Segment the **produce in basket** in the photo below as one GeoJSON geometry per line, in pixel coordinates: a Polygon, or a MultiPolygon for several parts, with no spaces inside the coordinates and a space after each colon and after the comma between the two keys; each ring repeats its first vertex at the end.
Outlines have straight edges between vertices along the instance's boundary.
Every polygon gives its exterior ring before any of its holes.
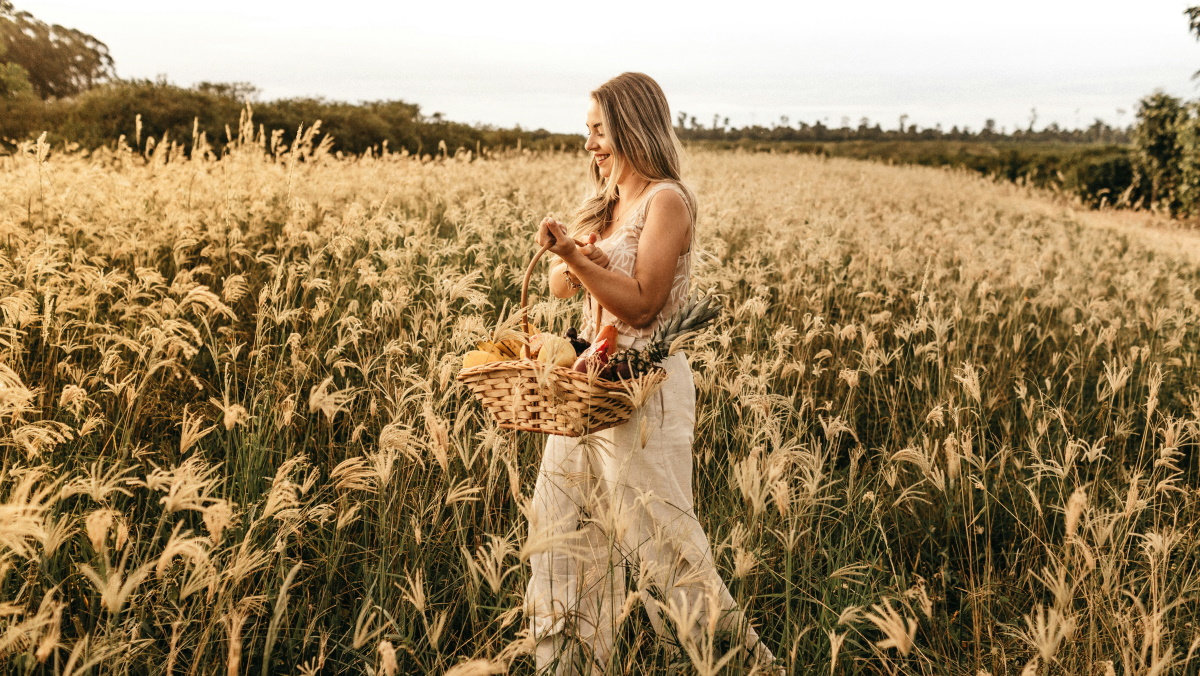
{"type": "MultiPolygon", "coordinates": [[[[520,312],[493,331],[491,346],[481,343],[478,351],[485,354],[472,357],[472,361],[496,358],[511,333],[519,336],[521,357],[482,363],[462,369],[456,378],[467,386],[500,428],[575,437],[596,433],[628,421],[645,399],[653,395],[668,377],[661,368],[632,381],[614,382],[598,378],[599,368],[582,373],[566,367],[581,347],[577,331],[568,331],[565,345],[555,336],[533,337],[537,332],[530,328],[526,316],[529,280],[539,260],[550,247],[545,244],[529,264],[522,285],[520,312]],[[519,320],[524,330],[520,334],[510,328],[519,320]],[[537,362],[530,351],[531,347],[537,348],[537,362]]],[[[614,339],[599,346],[593,353],[607,356],[616,346],[615,329],[607,329],[614,339]]],[[[597,310],[596,325],[601,324],[603,310],[597,310]]]]}
{"type": "Polygon", "coordinates": [[[635,378],[647,374],[677,349],[677,343],[681,343],[713,321],[720,314],[720,307],[714,298],[710,296],[699,299],[692,297],[669,319],[661,324],[654,332],[646,344],[639,350],[627,349],[611,355],[599,376],[609,380],[635,378]]]}
{"type": "Polygon", "coordinates": [[[463,368],[469,368],[504,359],[500,354],[477,349],[466,353],[463,358],[463,368]]]}
{"type": "MultiPolygon", "coordinates": [[[[543,337],[536,355],[536,359],[543,363],[566,367],[572,366],[576,358],[575,350],[569,339],[547,334],[537,334],[543,337]]],[[[534,351],[531,346],[531,356],[534,351]]]]}
{"type": "Polygon", "coordinates": [[[578,331],[574,326],[566,330],[565,337],[571,341],[577,355],[581,354],[591,345],[588,341],[583,339],[578,336],[578,331]]]}
{"type": "Polygon", "coordinates": [[[469,368],[495,362],[520,359],[522,354],[522,348],[526,341],[533,341],[523,332],[513,327],[515,319],[503,322],[492,330],[487,340],[479,342],[474,349],[466,353],[463,357],[463,368],[469,368]]]}
{"type": "MultiPolygon", "coordinates": [[[[548,333],[537,333],[528,337],[529,357],[543,363],[566,367],[585,374],[594,368],[600,378],[611,381],[641,377],[656,369],[683,342],[712,322],[720,314],[720,307],[713,297],[697,298],[693,297],[657,328],[645,345],[639,349],[617,350],[617,330],[611,325],[602,326],[593,344],[580,339],[575,328],[569,328],[564,338],[548,333]]],[[[463,364],[464,369],[495,362],[520,359],[521,337],[507,337],[502,340],[481,342],[476,349],[464,355],[463,364]]]]}
{"type": "Polygon", "coordinates": [[[596,341],[575,360],[572,368],[576,371],[585,373],[592,369],[599,369],[604,367],[608,362],[609,356],[612,351],[610,348],[612,344],[609,339],[603,338],[596,341]]]}

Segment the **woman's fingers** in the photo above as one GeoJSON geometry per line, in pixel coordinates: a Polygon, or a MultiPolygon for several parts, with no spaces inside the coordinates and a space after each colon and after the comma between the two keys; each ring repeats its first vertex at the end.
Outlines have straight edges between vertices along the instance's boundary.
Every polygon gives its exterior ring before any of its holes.
{"type": "Polygon", "coordinates": [[[600,247],[596,246],[597,236],[594,232],[584,238],[584,241],[574,240],[579,251],[592,262],[600,267],[607,268],[609,261],[607,254],[600,247]]]}
{"type": "Polygon", "coordinates": [[[539,226],[537,237],[537,242],[539,246],[545,246],[546,244],[555,242],[558,238],[554,231],[553,226],[555,222],[554,219],[547,217],[542,220],[539,226]]]}
{"type": "Polygon", "coordinates": [[[536,240],[538,247],[550,245],[549,251],[562,256],[568,255],[577,248],[593,261],[602,260],[601,267],[607,267],[607,256],[594,244],[597,238],[594,232],[583,241],[575,240],[566,230],[565,225],[550,217],[546,217],[539,224],[536,240]]]}
{"type": "MultiPolygon", "coordinates": [[[[549,237],[548,241],[552,241],[550,251],[562,257],[570,255],[576,248],[576,243],[569,235],[562,224],[552,219],[547,219],[548,223],[545,223],[549,237]]],[[[541,246],[545,246],[546,241],[543,241],[541,246]]]]}

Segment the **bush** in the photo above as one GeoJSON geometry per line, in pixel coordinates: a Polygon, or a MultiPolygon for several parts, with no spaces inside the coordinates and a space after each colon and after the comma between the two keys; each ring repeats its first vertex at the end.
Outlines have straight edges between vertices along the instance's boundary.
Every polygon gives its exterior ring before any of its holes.
{"type": "Polygon", "coordinates": [[[190,145],[194,132],[207,134],[210,141],[218,141],[225,136],[225,125],[236,123],[242,106],[238,100],[211,93],[178,87],[160,82],[139,81],[120,83],[91,90],[80,96],[72,107],[59,133],[86,147],[98,147],[114,141],[122,135],[126,135],[130,145],[142,146],[150,136],[161,142],[165,138],[190,145]],[[139,139],[136,121],[140,113],[142,127],[139,139]]]}
{"type": "Polygon", "coordinates": [[[1137,201],[1137,195],[1132,194],[1131,189],[1134,183],[1135,167],[1129,152],[1115,147],[1093,155],[1082,155],[1067,164],[1064,173],[1063,186],[1065,190],[1079,197],[1084,204],[1094,208],[1106,206],[1125,206],[1137,201]]]}
{"type": "Polygon", "coordinates": [[[1159,91],[1140,100],[1137,113],[1138,123],[1134,133],[1134,143],[1137,153],[1138,180],[1143,183],[1146,194],[1147,206],[1161,207],[1173,214],[1179,213],[1181,205],[1179,200],[1180,170],[1182,154],[1178,136],[1180,126],[1187,118],[1187,113],[1179,99],[1159,91]]]}
{"type": "MultiPolygon", "coordinates": [[[[75,142],[88,149],[113,144],[123,135],[131,146],[144,147],[149,137],[179,141],[189,153],[194,135],[205,134],[209,143],[218,148],[228,141],[225,128],[235,128],[253,87],[242,83],[224,84],[205,83],[186,89],[163,81],[121,81],[89,90],[75,98],[42,102],[31,96],[0,98],[0,138],[14,141],[35,137],[46,130],[51,143],[75,142]],[[142,122],[140,134],[136,122],[139,114],[142,122]]],[[[268,131],[280,130],[283,143],[290,143],[301,126],[308,128],[321,121],[321,128],[314,141],[331,136],[334,149],[355,155],[381,148],[386,141],[389,150],[436,154],[443,143],[448,155],[461,148],[524,146],[535,150],[579,146],[579,135],[472,126],[445,120],[439,115],[423,116],[418,105],[402,101],[376,101],[353,104],[316,98],[293,98],[253,104],[254,120],[268,131]]]]}

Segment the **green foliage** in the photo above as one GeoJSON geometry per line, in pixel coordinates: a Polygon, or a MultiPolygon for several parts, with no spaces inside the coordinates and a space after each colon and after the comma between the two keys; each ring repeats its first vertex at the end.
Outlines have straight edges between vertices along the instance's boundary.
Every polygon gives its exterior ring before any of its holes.
{"type": "Polygon", "coordinates": [[[33,92],[32,87],[29,81],[27,71],[20,65],[13,63],[0,63],[0,99],[13,99],[31,96],[33,92]]]}
{"type": "Polygon", "coordinates": [[[242,106],[237,100],[202,91],[180,88],[161,82],[122,82],[92,90],[79,97],[77,103],[69,105],[58,133],[86,147],[97,147],[116,140],[120,135],[125,135],[132,145],[142,145],[150,136],[159,141],[169,139],[191,142],[193,129],[207,134],[210,140],[219,140],[224,134],[225,125],[236,121],[242,106]],[[141,139],[137,138],[136,119],[140,113],[143,128],[141,139]]]}
{"type": "Polygon", "coordinates": [[[1053,122],[1040,130],[1028,129],[998,130],[994,119],[987,119],[982,129],[976,131],[966,126],[944,130],[940,125],[924,128],[907,124],[908,115],[901,115],[898,128],[886,129],[879,123],[863,117],[855,128],[851,126],[849,118],[843,118],[841,127],[830,127],[819,121],[812,124],[802,121],[792,124],[788,116],[782,116],[778,123],[767,126],[757,124],[739,127],[729,127],[729,118],[714,117],[712,127],[704,127],[693,117],[689,121],[686,113],[681,112],[677,119],[676,133],[682,140],[732,143],[767,142],[825,143],[830,142],[973,142],[1035,144],[1123,144],[1129,141],[1129,129],[1114,128],[1098,118],[1086,128],[1066,129],[1053,122]]]}
{"type": "MultiPolygon", "coordinates": [[[[7,52],[7,48],[4,42],[0,40],[0,99],[10,99],[29,95],[33,92],[28,79],[28,72],[18,64],[6,62],[4,58],[7,52]]],[[[7,8],[8,4],[0,0],[0,17],[3,13],[7,8]]]]}
{"type": "MultiPolygon", "coordinates": [[[[209,143],[218,147],[228,141],[228,129],[236,129],[241,111],[254,97],[255,87],[246,83],[202,83],[187,89],[164,81],[132,80],[114,82],[93,88],[72,99],[45,102],[0,99],[0,139],[30,139],[47,130],[52,143],[74,142],[91,149],[113,144],[123,135],[132,146],[142,147],[148,138],[178,140],[189,150],[194,136],[204,135],[209,143]],[[140,114],[142,127],[139,135],[136,121],[140,114]]],[[[306,129],[321,121],[317,141],[330,136],[334,149],[351,154],[380,151],[386,146],[390,151],[429,154],[454,154],[456,150],[521,146],[532,149],[576,148],[581,140],[576,135],[476,127],[422,114],[419,105],[402,101],[377,101],[354,104],[311,97],[252,103],[255,120],[268,131],[277,131],[281,143],[291,143],[301,127],[306,129]]]]}
{"type": "Polygon", "coordinates": [[[1093,153],[1081,153],[1066,163],[1066,169],[1063,174],[1063,188],[1080,198],[1084,203],[1094,208],[1116,205],[1125,206],[1136,200],[1134,180],[1135,176],[1134,164],[1129,152],[1124,148],[1108,147],[1093,153]]]}
{"type": "Polygon", "coordinates": [[[1194,216],[1200,213],[1200,102],[1190,102],[1185,106],[1177,130],[1177,143],[1179,151],[1178,188],[1178,214],[1186,216],[1194,216]]]}
{"type": "Polygon", "coordinates": [[[11,3],[0,4],[0,39],[4,52],[0,57],[4,63],[16,64],[24,69],[33,91],[42,99],[59,98],[73,96],[115,76],[114,63],[106,45],[93,36],[78,30],[57,25],[49,25],[37,19],[27,12],[17,12],[11,3]]]}
{"type": "Polygon", "coordinates": [[[1178,137],[1179,127],[1186,119],[1187,115],[1180,99],[1158,91],[1142,99],[1139,103],[1137,114],[1138,123],[1134,132],[1134,144],[1137,155],[1140,181],[1144,182],[1149,206],[1161,207],[1175,214],[1179,209],[1180,166],[1182,155],[1178,137]]]}

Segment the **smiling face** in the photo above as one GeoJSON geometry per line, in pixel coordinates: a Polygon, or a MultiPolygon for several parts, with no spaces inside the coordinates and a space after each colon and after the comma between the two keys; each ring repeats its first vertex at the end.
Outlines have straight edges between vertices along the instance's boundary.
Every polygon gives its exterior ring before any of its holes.
{"type": "Polygon", "coordinates": [[[607,137],[601,109],[599,103],[593,98],[588,108],[586,120],[588,134],[584,149],[591,153],[601,176],[607,179],[611,179],[614,163],[613,149],[607,137]]]}

